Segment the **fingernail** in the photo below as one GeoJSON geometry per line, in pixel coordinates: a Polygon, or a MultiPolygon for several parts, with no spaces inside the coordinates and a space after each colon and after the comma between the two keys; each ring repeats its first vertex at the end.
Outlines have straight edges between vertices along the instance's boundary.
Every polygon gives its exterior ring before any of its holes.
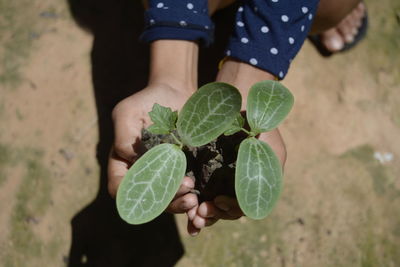
{"type": "Polygon", "coordinates": [[[332,38],[330,41],[330,43],[331,47],[335,50],[339,50],[343,48],[343,42],[337,38],[332,38]]]}
{"type": "Polygon", "coordinates": [[[191,209],[191,211],[190,209],[187,213],[187,217],[188,215],[189,220],[193,220],[195,218],[196,214],[196,210],[191,209]]]}
{"type": "Polygon", "coordinates": [[[189,234],[193,237],[198,235],[200,233],[198,232],[193,232],[189,234]]]}
{"type": "Polygon", "coordinates": [[[229,210],[229,206],[222,202],[217,203],[215,205],[220,209],[224,211],[228,211],[229,210]]]}

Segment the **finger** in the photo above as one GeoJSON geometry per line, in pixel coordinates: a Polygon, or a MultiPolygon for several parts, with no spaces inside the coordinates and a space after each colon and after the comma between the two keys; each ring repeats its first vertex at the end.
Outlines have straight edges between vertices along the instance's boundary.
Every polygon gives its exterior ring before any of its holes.
{"type": "Polygon", "coordinates": [[[182,196],[171,202],[169,206],[167,207],[166,211],[172,213],[183,213],[187,212],[193,208],[197,206],[198,202],[197,197],[197,195],[190,193],[187,194],[182,196]]]}
{"type": "Polygon", "coordinates": [[[197,213],[200,217],[207,218],[220,218],[221,214],[221,210],[217,208],[213,202],[211,201],[206,201],[202,203],[201,203],[198,209],[197,213]]]}
{"type": "Polygon", "coordinates": [[[193,221],[197,213],[198,205],[197,205],[191,209],[188,212],[187,210],[187,215],[189,219],[189,220],[193,221]]]}
{"type": "Polygon", "coordinates": [[[218,196],[214,199],[214,203],[216,207],[223,211],[225,211],[221,213],[221,218],[223,219],[230,220],[234,220],[239,218],[243,216],[244,215],[241,209],[240,208],[236,198],[234,198],[226,196],[220,195],[222,196],[218,196]]]}
{"type": "Polygon", "coordinates": [[[197,214],[192,222],[195,228],[200,229],[204,228],[205,227],[210,226],[217,222],[220,219],[218,218],[204,218],[198,215],[197,214]]]}
{"type": "Polygon", "coordinates": [[[142,149],[140,146],[141,135],[141,131],[144,126],[144,122],[141,118],[140,114],[135,114],[131,111],[132,107],[130,107],[123,101],[114,108],[112,116],[113,117],[115,138],[114,143],[115,153],[120,157],[128,161],[133,161],[137,156],[142,149]]]}
{"type": "Polygon", "coordinates": [[[193,189],[195,185],[193,179],[192,179],[189,177],[185,176],[183,179],[181,184],[173,200],[174,200],[183,195],[189,192],[193,189]]]}
{"type": "Polygon", "coordinates": [[[108,190],[110,195],[114,198],[116,195],[118,187],[122,180],[128,170],[130,163],[120,157],[115,153],[114,148],[112,148],[109,156],[108,167],[108,190]]]}
{"type": "Polygon", "coordinates": [[[193,224],[195,227],[200,229],[215,224],[221,217],[223,212],[216,207],[213,202],[209,201],[204,201],[206,202],[201,203],[197,210],[197,214],[193,220],[193,224]]]}
{"type": "Polygon", "coordinates": [[[194,236],[198,235],[200,231],[200,229],[196,228],[193,224],[193,223],[189,218],[188,221],[187,226],[187,230],[189,234],[189,235],[194,236]]]}

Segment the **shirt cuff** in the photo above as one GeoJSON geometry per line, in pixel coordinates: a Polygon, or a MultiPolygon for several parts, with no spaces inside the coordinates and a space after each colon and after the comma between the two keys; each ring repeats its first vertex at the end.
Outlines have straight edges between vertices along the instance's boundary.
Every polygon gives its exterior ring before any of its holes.
{"type": "Polygon", "coordinates": [[[194,41],[199,40],[203,42],[207,46],[213,42],[213,36],[214,26],[207,13],[199,12],[186,9],[175,9],[152,8],[145,12],[145,29],[140,38],[143,42],[151,42],[157,40],[163,39],[186,40],[194,41]]]}

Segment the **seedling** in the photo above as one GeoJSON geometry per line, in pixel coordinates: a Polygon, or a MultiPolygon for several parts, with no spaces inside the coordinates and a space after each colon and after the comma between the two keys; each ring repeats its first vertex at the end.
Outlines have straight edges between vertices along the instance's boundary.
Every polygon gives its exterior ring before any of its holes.
{"type": "Polygon", "coordinates": [[[232,135],[240,131],[246,132],[247,136],[240,144],[237,154],[235,174],[235,192],[240,207],[246,216],[255,219],[261,219],[267,216],[275,205],[281,191],[282,183],[282,170],[279,160],[269,145],[256,138],[259,134],[274,129],[282,122],[289,112],[293,104],[293,97],[287,88],[275,81],[263,81],[252,86],[248,95],[246,116],[249,129],[244,129],[245,119],[240,115],[241,101],[241,96],[238,90],[229,84],[217,82],[206,84],[190,97],[183,107],[179,114],[171,109],[155,104],[149,115],[154,124],[146,129],[153,134],[162,135],[171,135],[173,142],[160,144],[150,149],[134,163],[125,176],[119,187],[117,195],[117,208],[120,215],[125,221],[131,224],[141,224],[152,220],[162,213],[172,200],[178,189],[186,172],[187,162],[183,149],[198,147],[208,144],[222,135],[232,135]]]}

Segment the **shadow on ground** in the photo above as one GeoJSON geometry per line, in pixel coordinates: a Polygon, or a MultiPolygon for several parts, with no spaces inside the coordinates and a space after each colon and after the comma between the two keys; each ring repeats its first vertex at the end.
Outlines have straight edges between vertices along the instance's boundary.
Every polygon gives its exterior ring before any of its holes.
{"type": "MultiPolygon", "coordinates": [[[[92,76],[96,105],[99,121],[99,141],[97,149],[97,158],[100,165],[100,187],[96,199],[74,216],[71,222],[72,228],[72,242],[69,258],[69,266],[173,266],[180,258],[184,252],[173,216],[169,214],[164,214],[152,222],[138,226],[128,225],[120,219],[116,211],[114,200],[110,198],[107,192],[107,157],[113,138],[111,115],[112,109],[119,101],[146,86],[148,74],[148,46],[139,42],[139,36],[143,28],[143,9],[139,1],[125,0],[68,0],[72,15],[78,24],[92,33],[94,38],[91,54],[92,76]]],[[[229,25],[233,20],[234,6],[215,17],[221,24],[216,30],[216,36],[221,37],[211,49],[201,51],[200,67],[202,71],[199,76],[200,84],[211,81],[215,75],[229,32],[229,25]]]]}

